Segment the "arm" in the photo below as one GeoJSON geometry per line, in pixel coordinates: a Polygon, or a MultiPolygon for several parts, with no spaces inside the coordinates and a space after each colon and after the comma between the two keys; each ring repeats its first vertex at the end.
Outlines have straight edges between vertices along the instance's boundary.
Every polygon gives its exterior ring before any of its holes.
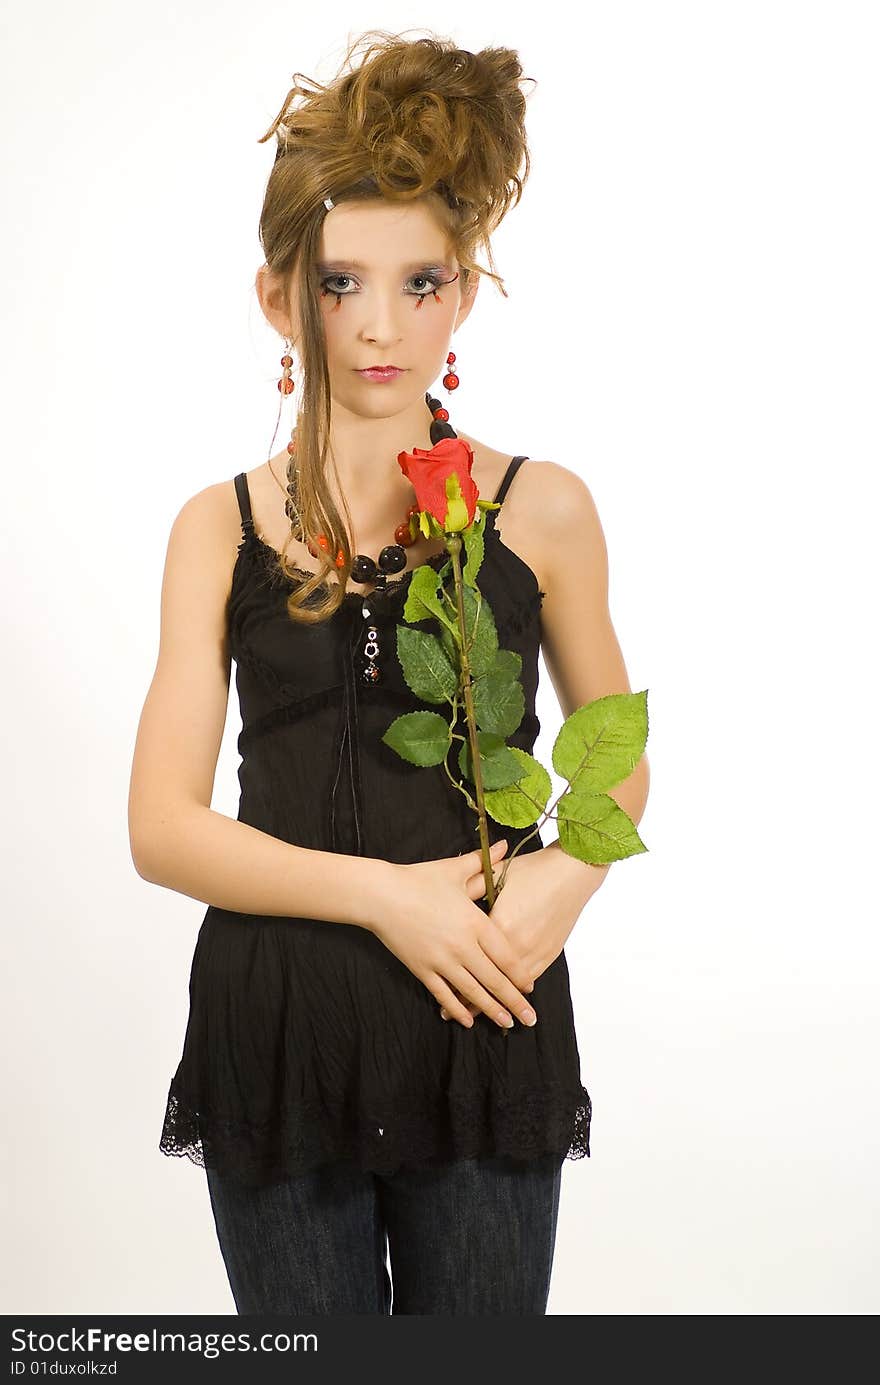
{"type": "MultiPolygon", "coordinates": [[[[632,691],[609,612],[607,551],[598,514],[587,486],[571,471],[549,462],[531,462],[517,474],[523,478],[504,503],[509,513],[505,522],[515,550],[527,547],[517,537],[520,532],[529,542],[540,586],[545,592],[541,615],[542,653],[565,719],[583,705],[609,693],[632,691]]],[[[561,951],[590,898],[603,883],[611,867],[586,864],[564,851],[557,838],[542,850],[513,857],[503,875],[505,882],[490,913],[529,977],[539,978],[561,951]]],[[[608,792],[637,824],[644,810],[649,782],[648,759],[644,755],[627,779],[608,792]]],[[[475,1007],[465,1001],[471,1015],[475,1007]]]]}
{"type": "MultiPolygon", "coordinates": [[[[607,548],[598,512],[588,487],[574,472],[551,462],[540,464],[541,501],[531,511],[541,516],[545,600],[542,609],[542,654],[565,719],[579,707],[609,693],[632,692],[624,660],[609,611],[609,580],[607,548]]],[[[544,849],[554,858],[554,868],[570,882],[574,898],[584,904],[605,881],[611,865],[597,866],[581,862],[561,849],[558,838],[544,849]]],[[[648,759],[644,754],[629,776],[608,793],[638,826],[646,805],[650,779],[648,759]]]]}
{"type": "Polygon", "coordinates": [[[183,506],[171,529],[162,588],[160,645],[156,668],[140,719],[132,767],[128,809],[130,845],[135,868],[144,879],[225,909],[243,913],[316,918],[368,927],[386,917],[396,882],[394,866],[387,861],[312,850],[290,844],[210,809],[214,778],[226,715],[230,676],[226,608],[237,544],[238,514],[231,488],[223,482],[197,494],[183,506]]]}

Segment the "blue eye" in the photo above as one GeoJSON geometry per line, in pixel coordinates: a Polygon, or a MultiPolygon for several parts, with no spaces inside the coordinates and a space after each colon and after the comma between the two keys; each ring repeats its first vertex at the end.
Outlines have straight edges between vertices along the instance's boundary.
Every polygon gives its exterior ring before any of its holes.
{"type": "Polygon", "coordinates": [[[345,295],[344,291],[334,287],[334,280],[350,279],[348,275],[340,273],[325,277],[321,282],[322,289],[329,293],[345,295]]]}
{"type": "MultiPolygon", "coordinates": [[[[319,282],[323,293],[339,297],[350,296],[351,291],[344,287],[339,287],[339,281],[354,282],[353,277],[347,273],[339,272],[325,277],[319,282]]],[[[432,294],[444,282],[453,282],[442,280],[431,271],[417,271],[410,277],[410,281],[419,280],[426,282],[429,286],[425,291],[416,290],[409,295],[422,299],[432,294]]]]}
{"type": "Polygon", "coordinates": [[[421,279],[429,283],[431,287],[422,293],[416,292],[415,296],[420,297],[425,297],[434,292],[440,285],[442,281],[432,273],[419,271],[410,277],[413,279],[421,279]]]}

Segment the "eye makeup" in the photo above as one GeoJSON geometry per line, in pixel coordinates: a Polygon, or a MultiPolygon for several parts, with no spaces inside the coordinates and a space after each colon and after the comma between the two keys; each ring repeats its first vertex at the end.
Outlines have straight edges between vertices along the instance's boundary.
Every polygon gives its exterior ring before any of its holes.
{"type": "MultiPolygon", "coordinates": [[[[427,265],[419,264],[418,268],[410,275],[410,279],[425,279],[431,286],[424,291],[415,291],[409,295],[418,299],[417,308],[421,307],[425,298],[433,294],[437,302],[442,302],[437,291],[442,286],[453,283],[459,276],[458,272],[451,276],[448,266],[427,265]]],[[[317,272],[322,276],[320,280],[321,297],[335,296],[337,300],[335,308],[339,308],[342,297],[351,296],[351,290],[338,287],[338,280],[353,280],[353,276],[348,272],[348,267],[342,267],[343,262],[319,262],[316,266],[317,272]],[[323,272],[332,268],[334,272],[323,272]]]]}

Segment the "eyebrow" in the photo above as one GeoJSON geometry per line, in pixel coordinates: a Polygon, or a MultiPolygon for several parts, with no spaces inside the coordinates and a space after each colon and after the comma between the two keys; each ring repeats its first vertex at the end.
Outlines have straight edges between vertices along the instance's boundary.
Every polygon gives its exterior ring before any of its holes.
{"type": "MultiPolygon", "coordinates": [[[[343,269],[354,269],[360,271],[367,270],[371,267],[353,259],[349,260],[336,259],[316,261],[315,267],[318,272],[330,272],[343,269]]],[[[450,270],[449,263],[431,261],[430,257],[422,259],[411,261],[401,267],[405,269],[432,268],[443,270],[450,270]]]]}

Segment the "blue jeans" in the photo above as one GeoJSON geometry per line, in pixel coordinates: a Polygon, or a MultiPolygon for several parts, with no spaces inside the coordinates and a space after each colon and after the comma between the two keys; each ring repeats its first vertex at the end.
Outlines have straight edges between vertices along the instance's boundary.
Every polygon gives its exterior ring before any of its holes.
{"type": "Polygon", "coordinates": [[[252,1188],[209,1169],[206,1173],[217,1234],[238,1314],[281,1313],[306,1316],[329,1314],[392,1313],[392,1281],[385,1265],[386,1237],[393,1275],[394,1314],[521,1315],[545,1314],[555,1242],[563,1156],[553,1153],[526,1162],[491,1156],[383,1175],[360,1171],[352,1164],[332,1163],[278,1183],[252,1188]]]}

